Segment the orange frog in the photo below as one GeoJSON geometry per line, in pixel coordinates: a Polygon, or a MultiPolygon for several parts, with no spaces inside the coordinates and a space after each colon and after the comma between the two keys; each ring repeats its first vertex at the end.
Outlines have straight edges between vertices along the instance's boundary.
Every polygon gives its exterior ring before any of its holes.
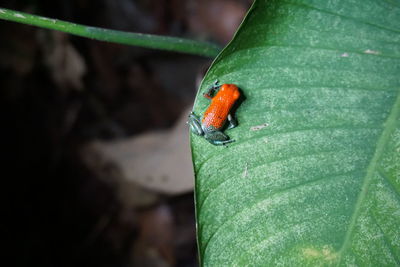
{"type": "Polygon", "coordinates": [[[230,112],[232,107],[240,96],[239,88],[234,84],[228,84],[218,85],[218,81],[215,82],[207,91],[203,96],[211,100],[211,102],[204,114],[201,121],[193,112],[189,115],[189,123],[191,131],[197,135],[202,136],[212,144],[215,145],[222,145],[233,142],[235,141],[231,139],[221,131],[227,120],[229,124],[227,128],[228,130],[237,126],[237,122],[230,112]]]}

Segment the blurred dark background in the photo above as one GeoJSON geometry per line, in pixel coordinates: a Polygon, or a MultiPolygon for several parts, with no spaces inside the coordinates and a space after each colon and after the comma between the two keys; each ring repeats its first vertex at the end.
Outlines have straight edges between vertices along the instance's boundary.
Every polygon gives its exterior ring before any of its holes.
{"type": "MultiPolygon", "coordinates": [[[[117,195],[114,167],[103,163],[87,166],[84,146],[95,140],[118,140],[156,130],[169,129],[193,101],[197,86],[212,59],[188,55],[106,43],[0,20],[0,70],[1,172],[1,210],[0,233],[4,256],[2,265],[13,266],[197,266],[193,196],[191,191],[167,194],[145,190],[146,194],[151,196],[144,201],[142,195],[127,203],[117,195]]],[[[213,42],[223,46],[229,41],[252,1],[246,0],[73,0],[42,1],[0,1],[2,7],[87,25],[130,31],[176,36],[213,42]]],[[[127,193],[133,197],[139,190],[132,190],[127,193]]]]}

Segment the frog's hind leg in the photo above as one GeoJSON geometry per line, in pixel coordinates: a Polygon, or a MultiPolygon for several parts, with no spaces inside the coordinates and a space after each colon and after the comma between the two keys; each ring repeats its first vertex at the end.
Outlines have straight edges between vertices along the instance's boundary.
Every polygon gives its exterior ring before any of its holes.
{"type": "Polygon", "coordinates": [[[228,139],[230,140],[220,141],[211,141],[213,142],[209,141],[213,144],[216,145],[223,145],[234,142],[236,141],[232,139],[228,139]]]}
{"type": "Polygon", "coordinates": [[[197,135],[201,136],[204,135],[204,132],[202,128],[200,119],[192,112],[189,114],[188,123],[190,127],[191,132],[192,132],[197,135]]]}
{"type": "Polygon", "coordinates": [[[211,144],[216,145],[222,145],[236,141],[232,139],[228,139],[230,138],[222,132],[217,130],[215,131],[213,131],[205,132],[205,137],[211,144]]]}

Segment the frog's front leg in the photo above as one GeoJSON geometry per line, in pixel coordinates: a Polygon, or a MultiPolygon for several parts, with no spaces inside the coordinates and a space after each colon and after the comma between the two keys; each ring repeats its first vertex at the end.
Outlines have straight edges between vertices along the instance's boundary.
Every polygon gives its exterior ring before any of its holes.
{"type": "Polygon", "coordinates": [[[230,129],[234,128],[238,126],[238,122],[237,122],[236,118],[235,118],[230,114],[228,114],[227,119],[229,124],[227,128],[228,129],[230,129]]]}
{"type": "Polygon", "coordinates": [[[218,84],[220,83],[218,82],[220,81],[216,80],[213,85],[209,87],[205,93],[202,95],[206,98],[211,100],[212,98],[212,96],[215,90],[217,90],[222,86],[218,84]]]}
{"type": "Polygon", "coordinates": [[[202,136],[204,135],[204,132],[202,128],[201,121],[193,112],[191,112],[188,119],[188,123],[190,127],[190,129],[193,133],[197,135],[202,136]]]}

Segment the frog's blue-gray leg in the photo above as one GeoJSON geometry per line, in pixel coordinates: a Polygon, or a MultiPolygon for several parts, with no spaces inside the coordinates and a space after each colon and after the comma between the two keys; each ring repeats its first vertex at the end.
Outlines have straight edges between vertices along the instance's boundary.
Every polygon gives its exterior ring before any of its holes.
{"type": "Polygon", "coordinates": [[[229,124],[227,128],[227,129],[231,129],[236,127],[237,126],[238,126],[237,120],[230,114],[229,113],[227,119],[229,124]]]}
{"type": "Polygon", "coordinates": [[[223,145],[234,142],[236,141],[232,139],[228,139],[230,140],[222,141],[210,141],[210,143],[212,143],[214,145],[223,145]]]}
{"type": "Polygon", "coordinates": [[[222,132],[218,130],[214,130],[216,131],[205,131],[204,134],[205,139],[209,141],[211,144],[216,145],[222,145],[233,142],[236,140],[229,139],[229,137],[222,132]]]}
{"type": "Polygon", "coordinates": [[[220,90],[218,89],[222,86],[218,84],[220,83],[218,82],[220,81],[216,80],[213,85],[209,87],[205,93],[204,92],[203,96],[208,99],[212,99],[212,95],[213,95],[215,90],[220,90]]]}
{"type": "Polygon", "coordinates": [[[195,134],[200,136],[204,135],[204,132],[202,128],[200,119],[192,112],[191,112],[188,119],[188,123],[190,127],[190,130],[195,134]]]}

